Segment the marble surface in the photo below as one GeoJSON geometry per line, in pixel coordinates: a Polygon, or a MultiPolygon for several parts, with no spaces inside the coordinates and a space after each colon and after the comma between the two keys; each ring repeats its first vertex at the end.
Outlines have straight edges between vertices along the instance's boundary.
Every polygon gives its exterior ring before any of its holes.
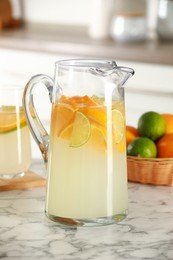
{"type": "MultiPolygon", "coordinates": [[[[141,259],[155,259],[160,260],[169,259],[173,259],[173,187],[154,186],[131,183],[129,183],[129,213],[127,218],[119,224],[109,226],[86,228],[82,227],[75,229],[62,227],[48,220],[44,214],[45,188],[35,188],[27,190],[22,190],[3,192],[0,193],[0,259],[43,259],[47,260],[51,259],[66,260],[103,260],[126,259],[130,260],[141,259]]],[[[44,164],[39,160],[33,162],[31,168],[40,174],[45,175],[44,164]]]]}

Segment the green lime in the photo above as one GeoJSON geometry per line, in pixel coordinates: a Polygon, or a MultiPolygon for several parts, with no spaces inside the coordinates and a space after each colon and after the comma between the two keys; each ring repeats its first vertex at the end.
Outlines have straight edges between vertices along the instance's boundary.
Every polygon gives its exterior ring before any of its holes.
{"type": "Polygon", "coordinates": [[[155,144],[151,139],[144,137],[137,137],[128,145],[127,150],[127,154],[131,156],[136,156],[146,158],[155,158],[157,155],[157,149],[155,144]]]}
{"type": "Polygon", "coordinates": [[[139,135],[145,137],[147,137],[154,141],[158,139],[164,135],[166,131],[166,124],[164,119],[161,114],[151,111],[143,114],[141,116],[138,121],[138,127],[139,135]]]}

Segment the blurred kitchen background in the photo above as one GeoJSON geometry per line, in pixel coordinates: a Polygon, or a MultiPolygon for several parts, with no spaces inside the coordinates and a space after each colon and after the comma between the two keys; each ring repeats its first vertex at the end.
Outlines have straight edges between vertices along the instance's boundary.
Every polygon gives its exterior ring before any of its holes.
{"type": "MultiPolygon", "coordinates": [[[[127,124],[136,126],[138,116],[145,111],[152,110],[159,112],[173,113],[173,19],[173,0],[0,0],[0,82],[25,85],[32,75],[42,73],[46,73],[53,77],[55,61],[66,58],[88,58],[111,59],[115,60],[120,65],[134,68],[136,74],[128,83],[126,87],[126,116],[127,124]]],[[[49,130],[49,122],[50,106],[46,91],[41,85],[38,94],[39,98],[38,111],[45,125],[49,130]]],[[[41,157],[38,147],[32,142],[33,157],[41,157]]]]}

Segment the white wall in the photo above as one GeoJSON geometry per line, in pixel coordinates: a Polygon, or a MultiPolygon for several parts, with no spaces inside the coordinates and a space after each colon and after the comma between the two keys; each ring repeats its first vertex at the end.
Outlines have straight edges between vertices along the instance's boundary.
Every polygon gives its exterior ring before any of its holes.
{"type": "Polygon", "coordinates": [[[87,25],[89,21],[89,4],[90,0],[23,0],[24,4],[24,17],[27,22],[37,22],[55,24],[62,24],[83,25],[87,25]]]}
{"type": "MultiPolygon", "coordinates": [[[[24,19],[28,22],[42,23],[55,24],[67,24],[76,25],[89,26],[90,22],[91,7],[93,1],[100,1],[98,0],[21,0],[23,5],[24,13],[24,19]]],[[[156,24],[156,20],[158,0],[146,0],[148,3],[148,18],[149,30],[154,31],[156,24]]],[[[18,0],[11,0],[14,10],[15,16],[19,16],[20,11],[18,7],[18,0]]],[[[118,1],[116,0],[104,0],[107,1],[118,1]]],[[[96,20],[98,16],[98,12],[95,18],[96,20]]]]}

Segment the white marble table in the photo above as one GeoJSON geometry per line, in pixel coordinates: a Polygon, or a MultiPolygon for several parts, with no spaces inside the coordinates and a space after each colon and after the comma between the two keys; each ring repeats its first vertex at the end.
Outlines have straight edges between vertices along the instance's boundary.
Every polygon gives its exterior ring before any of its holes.
{"type": "MultiPolygon", "coordinates": [[[[66,260],[103,260],[126,259],[130,260],[141,259],[157,259],[155,260],[173,259],[173,187],[166,187],[145,185],[129,183],[129,215],[124,221],[117,225],[87,228],[81,227],[76,229],[70,228],[63,228],[45,218],[44,211],[45,188],[35,188],[27,190],[23,190],[4,192],[0,192],[0,259],[38,259],[47,260],[51,259],[66,260]]],[[[44,167],[42,161],[37,161],[32,164],[32,169],[44,175],[44,167]]]]}

